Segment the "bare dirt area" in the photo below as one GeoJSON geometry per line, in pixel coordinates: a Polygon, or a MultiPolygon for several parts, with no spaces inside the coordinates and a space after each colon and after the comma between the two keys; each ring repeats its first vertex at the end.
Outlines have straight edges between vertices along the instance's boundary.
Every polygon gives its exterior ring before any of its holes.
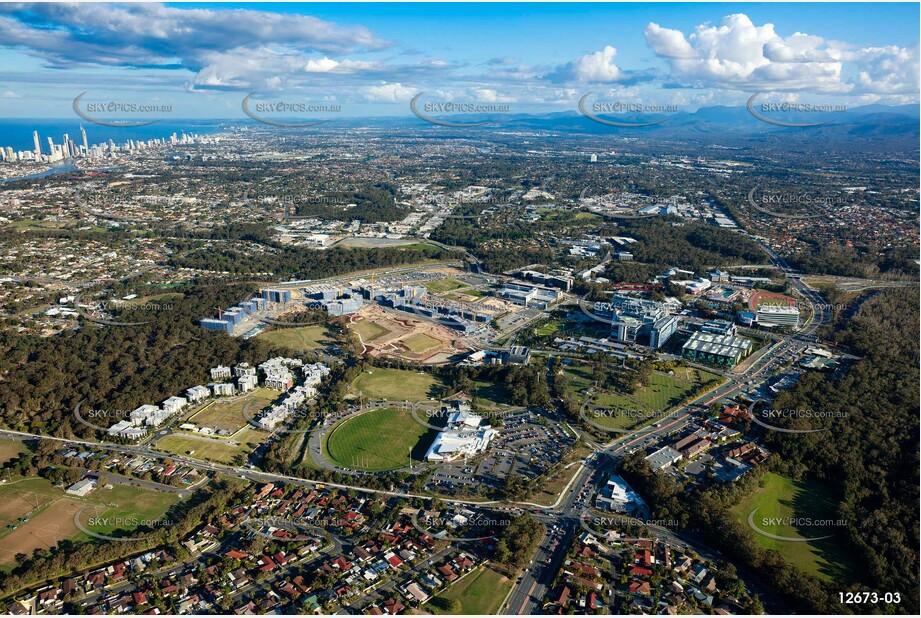
{"type": "Polygon", "coordinates": [[[364,306],[358,313],[343,318],[350,329],[360,335],[365,348],[365,353],[373,357],[394,357],[425,364],[439,364],[447,362],[450,356],[470,349],[465,343],[459,333],[438,324],[419,319],[401,311],[394,311],[372,304],[364,306]]]}
{"type": "Polygon", "coordinates": [[[79,532],[73,522],[74,514],[84,508],[91,517],[106,509],[93,505],[89,505],[67,498],[61,498],[56,500],[49,506],[5,536],[0,547],[0,564],[14,564],[16,555],[22,553],[30,556],[34,550],[40,548],[47,549],[56,545],[60,541],[71,538],[79,532]]]}

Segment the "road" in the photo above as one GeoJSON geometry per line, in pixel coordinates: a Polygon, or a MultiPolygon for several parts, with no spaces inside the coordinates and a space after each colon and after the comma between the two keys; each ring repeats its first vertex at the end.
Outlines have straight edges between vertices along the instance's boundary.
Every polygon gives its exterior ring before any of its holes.
{"type": "MultiPolygon", "coordinates": [[[[818,293],[794,276],[789,278],[797,294],[813,306],[813,315],[799,332],[779,338],[769,346],[763,354],[738,374],[723,372],[726,382],[679,408],[657,426],[619,437],[597,449],[579,468],[570,484],[561,494],[556,504],[549,506],[520,502],[509,503],[455,499],[442,499],[447,503],[488,508],[514,506],[526,509],[545,524],[546,531],[534,555],[507,599],[504,613],[519,614],[533,614],[539,611],[573,537],[582,529],[580,521],[592,488],[610,465],[605,456],[615,461],[634,449],[658,441],[690,423],[695,407],[706,406],[737,393],[784,364],[786,356],[794,354],[811,344],[815,332],[830,320],[830,309],[818,293]]],[[[31,433],[0,430],[0,436],[18,440],[44,439],[137,456],[159,459],[170,458],[177,462],[203,472],[220,473],[262,483],[284,483],[312,487],[321,482],[297,477],[213,463],[187,456],[179,456],[154,450],[146,445],[122,445],[84,440],[60,438],[31,433]]],[[[428,499],[428,496],[397,491],[374,490],[352,485],[322,482],[326,486],[385,496],[428,499]]],[[[773,264],[788,276],[795,273],[769,246],[763,245],[773,264]]],[[[760,587],[754,579],[748,578],[747,583],[761,593],[766,603],[782,606],[769,591],[760,587]]],[[[688,544],[688,538],[664,529],[659,532],[675,544],[688,544]]],[[[113,481],[145,486],[150,486],[142,481],[110,475],[113,481]]],[[[420,267],[384,271],[380,276],[416,270],[420,267]]],[[[352,609],[370,598],[363,597],[346,606],[352,609]]],[[[392,582],[381,587],[381,592],[387,591],[396,584],[392,582]]],[[[695,550],[702,554],[699,541],[693,540],[695,550]]],[[[312,455],[317,443],[309,446],[312,455]]],[[[333,278],[324,281],[329,282],[347,278],[333,278]]],[[[427,559],[425,563],[437,559],[437,555],[427,559]]]]}

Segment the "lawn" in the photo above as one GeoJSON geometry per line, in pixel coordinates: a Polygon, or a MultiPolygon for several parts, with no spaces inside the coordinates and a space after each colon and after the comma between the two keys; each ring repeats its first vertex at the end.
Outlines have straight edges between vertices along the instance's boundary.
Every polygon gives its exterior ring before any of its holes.
{"type": "Polygon", "coordinates": [[[431,281],[424,283],[424,287],[428,290],[429,293],[436,294],[440,294],[466,287],[466,284],[465,284],[453,279],[444,279],[436,281],[431,281]]]}
{"type": "Polygon", "coordinates": [[[270,434],[266,432],[246,427],[231,440],[227,439],[219,440],[187,434],[181,434],[177,433],[165,436],[156,443],[155,448],[159,450],[179,455],[186,455],[190,451],[194,451],[194,458],[205,459],[227,464],[233,463],[234,457],[239,454],[244,456],[252,450],[270,434]]]}
{"type": "Polygon", "coordinates": [[[410,450],[414,461],[421,461],[437,432],[416,422],[409,411],[392,408],[381,408],[345,419],[330,430],[323,439],[323,455],[332,463],[342,467],[372,471],[381,471],[401,468],[409,465],[410,450]]]}
{"type": "MultiPolygon", "coordinates": [[[[103,505],[103,510],[97,510],[81,519],[87,529],[102,534],[110,534],[126,527],[123,523],[135,521],[139,524],[146,524],[150,527],[163,526],[162,515],[179,499],[176,494],[149,490],[130,486],[115,485],[112,489],[98,488],[86,497],[103,505]],[[96,519],[92,523],[89,519],[90,515],[96,519]]],[[[80,532],[79,537],[88,536],[80,532]]]]}
{"type": "MultiPolygon", "coordinates": [[[[660,418],[677,405],[699,385],[719,378],[717,375],[691,368],[679,368],[674,371],[674,375],[658,372],[652,372],[647,385],[628,395],[614,392],[606,392],[596,395],[593,400],[593,407],[615,410],[629,410],[633,412],[591,418],[600,425],[622,429],[637,429],[660,418]]],[[[587,368],[581,379],[591,379],[591,370],[587,368]]]]}
{"type": "Polygon", "coordinates": [[[791,538],[811,538],[832,535],[829,539],[806,542],[794,542],[770,538],[752,531],[755,540],[764,547],[775,551],[804,571],[827,581],[845,584],[854,581],[853,575],[857,570],[848,551],[848,533],[843,526],[828,526],[820,527],[813,525],[794,526],[786,522],[769,522],[763,518],[798,518],[816,520],[838,520],[835,515],[834,500],[827,488],[816,482],[798,481],[772,473],[765,473],[764,487],[758,489],[731,510],[738,520],[748,527],[748,517],[752,510],[758,508],[753,521],[758,528],[768,533],[791,538]]]}
{"type": "Polygon", "coordinates": [[[277,346],[297,351],[318,349],[336,342],[328,335],[326,325],[310,325],[308,326],[279,328],[261,333],[258,339],[277,346]]]}
{"type": "MultiPolygon", "coordinates": [[[[469,574],[459,582],[435,597],[449,600],[456,599],[461,603],[459,614],[470,615],[491,615],[496,613],[511,587],[512,583],[508,578],[493,570],[486,567],[482,567],[469,574]]],[[[437,614],[441,612],[430,603],[426,603],[425,609],[437,614]]]]}
{"type": "Polygon", "coordinates": [[[587,364],[578,364],[574,363],[572,364],[564,365],[564,374],[570,378],[569,392],[579,401],[584,399],[585,392],[594,382],[592,367],[587,364]]]}
{"type": "Polygon", "coordinates": [[[244,395],[232,398],[215,400],[207,404],[200,411],[189,417],[188,421],[200,427],[209,427],[217,429],[225,429],[235,432],[249,423],[247,417],[252,418],[262,409],[269,405],[281,396],[279,391],[263,388],[257,388],[244,395]],[[246,409],[246,415],[242,412],[246,409]]]}
{"type": "Polygon", "coordinates": [[[511,404],[508,394],[503,384],[481,380],[474,380],[475,389],[471,393],[475,398],[477,406],[484,408],[491,408],[497,406],[506,406],[511,404]]]}
{"type": "Polygon", "coordinates": [[[431,374],[406,370],[390,369],[376,367],[367,372],[363,373],[356,378],[351,387],[354,393],[359,394],[368,399],[377,400],[408,401],[416,402],[423,401],[436,397],[439,393],[441,385],[440,381],[431,374]]]}
{"type": "Polygon", "coordinates": [[[541,336],[546,336],[554,334],[561,328],[563,324],[562,320],[551,319],[539,325],[535,332],[536,335],[541,336]]]}
{"type": "Polygon", "coordinates": [[[401,340],[404,345],[413,353],[422,353],[435,347],[441,344],[437,339],[423,333],[416,333],[401,340]]]}
{"type": "Polygon", "coordinates": [[[20,441],[0,438],[0,465],[1,465],[15,458],[20,454],[27,450],[20,441]]]}
{"type": "Polygon", "coordinates": [[[349,324],[349,327],[361,336],[362,340],[366,343],[370,342],[390,332],[389,330],[367,319],[363,319],[363,320],[349,324]]]}

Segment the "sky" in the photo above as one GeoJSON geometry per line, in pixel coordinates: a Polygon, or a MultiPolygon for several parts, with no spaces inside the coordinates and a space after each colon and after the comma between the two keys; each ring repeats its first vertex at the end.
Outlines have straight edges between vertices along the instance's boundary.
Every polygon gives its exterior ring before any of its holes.
{"type": "Polygon", "coordinates": [[[743,105],[752,94],[761,93],[763,100],[855,106],[873,103],[892,104],[919,103],[919,5],[915,3],[702,3],[528,4],[168,3],[118,4],[0,4],[0,118],[74,118],[74,98],[86,92],[77,105],[85,113],[103,118],[244,118],[243,98],[250,113],[264,117],[310,120],[340,116],[408,115],[412,98],[420,94],[419,105],[453,103],[478,106],[475,111],[539,112],[576,110],[580,99],[592,92],[590,101],[662,106],[689,111],[711,105],[743,105]],[[265,106],[268,102],[282,103],[281,110],[265,106]],[[146,106],[122,111],[121,104],[146,106]]]}

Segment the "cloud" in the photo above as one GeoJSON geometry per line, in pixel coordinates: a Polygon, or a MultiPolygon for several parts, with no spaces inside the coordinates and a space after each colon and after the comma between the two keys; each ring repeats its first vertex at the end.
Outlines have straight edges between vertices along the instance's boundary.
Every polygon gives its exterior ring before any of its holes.
{"type": "Polygon", "coordinates": [[[159,4],[140,4],[42,3],[42,4],[0,4],[0,40],[5,47],[24,47],[53,66],[87,65],[184,67],[193,70],[201,69],[205,55],[223,52],[233,48],[256,48],[275,45],[303,52],[346,53],[356,50],[382,49],[389,44],[364,27],[344,26],[309,16],[240,9],[192,9],[169,7],[159,4]]]}
{"type": "Polygon", "coordinates": [[[414,89],[404,86],[400,83],[387,83],[366,87],[364,91],[366,101],[380,102],[390,102],[388,103],[408,101],[417,93],[414,89]]]}
{"type": "Polygon", "coordinates": [[[614,61],[617,51],[613,46],[607,45],[603,50],[582,56],[573,63],[574,75],[581,81],[588,82],[606,82],[617,81],[621,76],[621,71],[614,61]]]}
{"type": "Polygon", "coordinates": [[[827,94],[919,94],[918,44],[908,49],[896,46],[859,49],[838,41],[829,40],[817,35],[799,32],[783,37],[776,32],[773,24],[755,25],[747,15],[739,13],[723,17],[719,25],[701,24],[686,36],[680,31],[649,23],[644,30],[646,42],[654,53],[668,62],[672,79],[694,88],[720,88],[751,91],[797,91],[827,94]]]}
{"type": "Polygon", "coordinates": [[[853,61],[859,67],[858,82],[860,89],[869,93],[889,95],[911,95],[913,102],[917,100],[921,85],[918,78],[921,73],[921,62],[919,62],[919,43],[907,48],[895,46],[864,48],[853,54],[853,61]]]}

